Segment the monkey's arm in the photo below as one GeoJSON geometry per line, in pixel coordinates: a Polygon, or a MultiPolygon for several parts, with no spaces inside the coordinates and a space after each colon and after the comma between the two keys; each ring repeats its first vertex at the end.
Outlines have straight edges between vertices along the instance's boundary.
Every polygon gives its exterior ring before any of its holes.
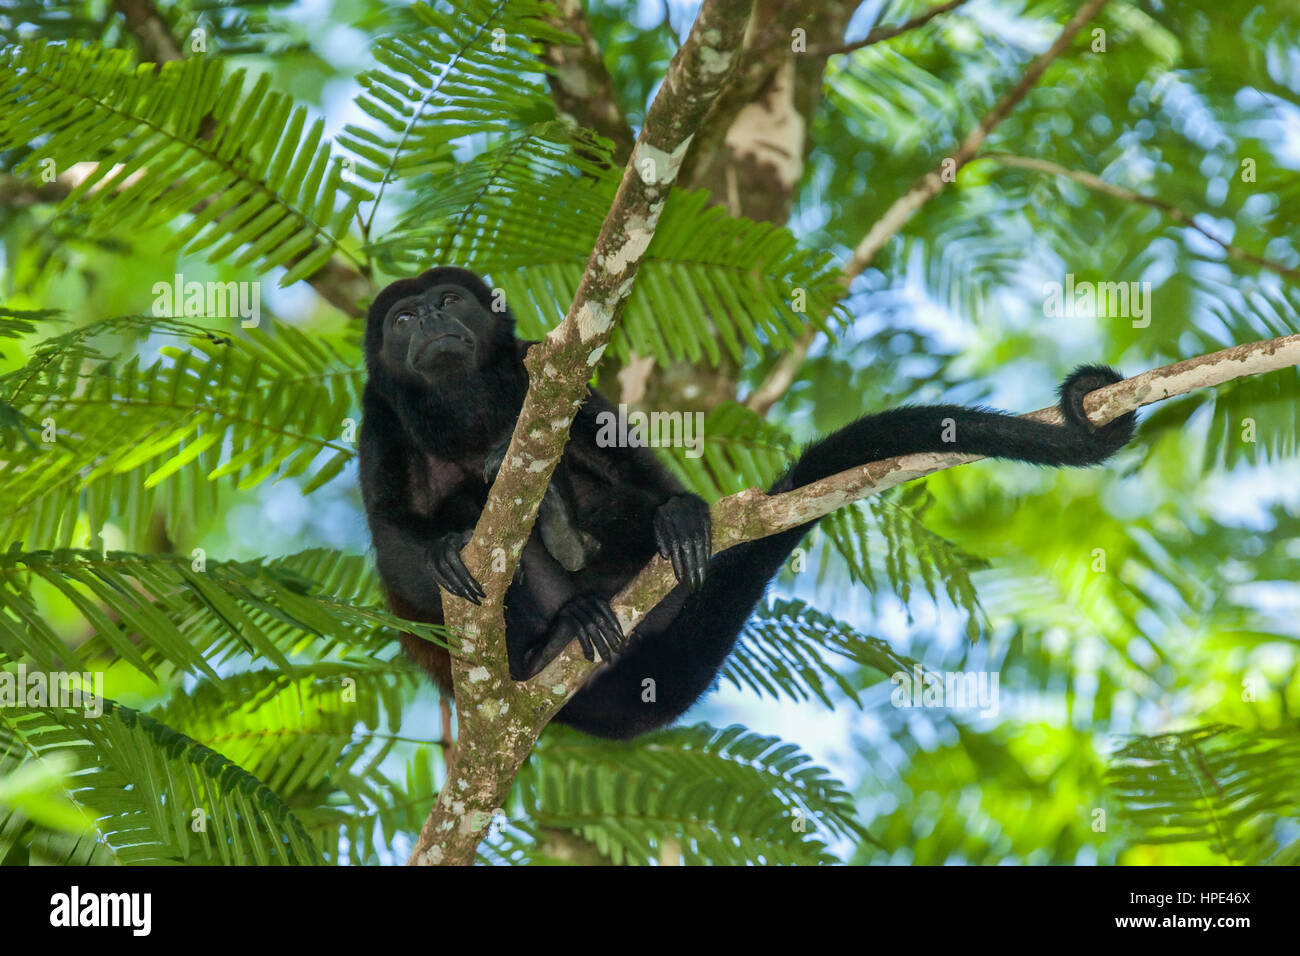
{"type": "Polygon", "coordinates": [[[430,613],[441,613],[439,587],[478,603],[484,592],[465,567],[459,555],[478,516],[475,509],[456,495],[464,483],[463,473],[450,464],[424,461],[417,449],[405,442],[400,424],[386,403],[368,389],[363,399],[364,414],[359,446],[362,491],[380,575],[388,591],[406,604],[430,613]]]}

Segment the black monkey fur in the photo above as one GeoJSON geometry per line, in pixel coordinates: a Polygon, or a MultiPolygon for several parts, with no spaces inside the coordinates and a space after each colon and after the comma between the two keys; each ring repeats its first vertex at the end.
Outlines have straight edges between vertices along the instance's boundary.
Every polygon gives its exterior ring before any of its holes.
{"type": "MultiPolygon", "coordinates": [[[[598,446],[598,414],[612,407],[592,391],[579,412],[504,603],[511,676],[521,680],[533,675],[575,638],[590,660],[597,653],[605,663],[555,718],[596,736],[630,738],[675,721],[709,688],[766,586],[814,522],[709,556],[711,535],[707,504],[681,487],[648,448],[598,446]],[[658,552],[671,559],[680,584],[625,639],[607,603],[658,552]]],[[[394,611],[412,620],[443,623],[439,586],[476,602],[483,593],[458,556],[477,520],[527,391],[523,354],[532,343],[517,341],[512,318],[473,272],[445,266],[385,287],[369,310],[365,341],[368,381],[364,391],[360,457],[362,489],[379,572],[394,611]]],[[[900,454],[930,451],[965,452],[1054,466],[1099,464],[1134,435],[1135,416],[1130,413],[1099,429],[1087,422],[1081,403],[1087,392],[1122,379],[1106,366],[1082,366],[1060,386],[1064,425],[1049,425],[986,409],[951,405],[906,406],[865,417],[811,445],[770,491],[787,491],[855,466],[900,454]]],[[[404,634],[403,647],[445,690],[451,687],[449,659],[443,648],[404,634]]]]}

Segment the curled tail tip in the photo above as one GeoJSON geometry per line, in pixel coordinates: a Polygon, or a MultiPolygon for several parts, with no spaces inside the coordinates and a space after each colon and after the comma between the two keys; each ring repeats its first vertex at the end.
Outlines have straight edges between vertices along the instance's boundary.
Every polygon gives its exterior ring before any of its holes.
{"type": "Polygon", "coordinates": [[[1125,376],[1113,367],[1103,364],[1095,363],[1080,365],[1068,374],[1060,386],[1060,391],[1063,396],[1068,392],[1083,388],[1085,393],[1124,380],[1125,376]]]}
{"type": "Polygon", "coordinates": [[[1088,438],[1089,447],[1095,451],[1087,463],[1094,464],[1103,461],[1128,443],[1136,433],[1136,414],[1132,412],[1125,413],[1104,426],[1095,426],[1088,418],[1083,405],[1084,398],[1092,391],[1124,380],[1124,376],[1114,368],[1103,364],[1088,364],[1077,367],[1063,381],[1059,390],[1061,411],[1070,426],[1088,438]]]}

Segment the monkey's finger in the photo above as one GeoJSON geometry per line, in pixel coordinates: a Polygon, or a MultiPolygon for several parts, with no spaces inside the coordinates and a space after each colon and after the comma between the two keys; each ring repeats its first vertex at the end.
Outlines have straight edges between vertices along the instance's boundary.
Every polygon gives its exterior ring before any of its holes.
{"type": "Polygon", "coordinates": [[[613,653],[608,644],[605,636],[599,626],[594,620],[590,620],[584,627],[601,661],[606,663],[612,659],[613,653]]]}
{"type": "Polygon", "coordinates": [[[665,509],[663,513],[664,532],[660,538],[660,554],[671,561],[676,579],[680,582],[684,582],[688,579],[684,562],[683,545],[685,538],[673,515],[665,509]]]}
{"type": "Polygon", "coordinates": [[[678,580],[684,582],[690,580],[690,573],[686,567],[686,550],[682,548],[681,541],[674,541],[672,547],[672,571],[678,580]]]}
{"type": "Polygon", "coordinates": [[[699,585],[700,563],[698,555],[698,536],[691,533],[683,533],[677,545],[677,549],[681,557],[681,571],[678,575],[678,580],[692,590],[697,590],[699,585]]]}
{"type": "Polygon", "coordinates": [[[585,659],[590,662],[595,660],[595,651],[590,637],[584,628],[579,625],[576,629],[576,635],[579,641],[585,659]]]}
{"type": "Polygon", "coordinates": [[[661,507],[656,513],[654,519],[655,533],[657,549],[660,556],[665,559],[670,559],[672,543],[678,535],[667,511],[661,507]]]}
{"type": "Polygon", "coordinates": [[[610,636],[600,614],[600,607],[596,601],[584,607],[584,617],[587,631],[602,660],[607,662],[613,659],[615,653],[614,648],[610,641],[610,636]]]}
{"type": "Polygon", "coordinates": [[[622,650],[626,643],[626,638],[616,615],[607,602],[601,601],[596,606],[598,622],[601,629],[611,650],[611,656],[622,650]]]}
{"type": "Polygon", "coordinates": [[[468,541],[470,536],[468,532],[464,537],[459,547],[450,550],[447,556],[447,562],[455,577],[468,592],[481,600],[485,595],[483,588],[468,569],[461,556],[460,551],[468,541]]]}
{"type": "Polygon", "coordinates": [[[467,586],[477,599],[474,603],[478,603],[485,595],[485,591],[461,560],[457,559],[457,563],[459,572],[467,586]]]}
{"type": "Polygon", "coordinates": [[[560,613],[565,614],[565,629],[571,633],[570,642],[575,636],[578,640],[584,656],[589,661],[593,661],[595,656],[593,646],[582,619],[578,613],[576,607],[569,607],[560,613]]]}
{"type": "Polygon", "coordinates": [[[696,591],[700,590],[704,584],[711,547],[708,539],[709,535],[706,528],[705,534],[694,538],[692,542],[692,589],[696,591]]]}
{"type": "Polygon", "coordinates": [[[479,606],[485,593],[457,555],[445,554],[439,562],[437,569],[440,573],[440,584],[453,594],[479,606]]]}
{"type": "Polygon", "coordinates": [[[456,556],[448,560],[449,571],[455,580],[463,596],[478,603],[478,599],[483,598],[484,592],[462,561],[456,556]]]}

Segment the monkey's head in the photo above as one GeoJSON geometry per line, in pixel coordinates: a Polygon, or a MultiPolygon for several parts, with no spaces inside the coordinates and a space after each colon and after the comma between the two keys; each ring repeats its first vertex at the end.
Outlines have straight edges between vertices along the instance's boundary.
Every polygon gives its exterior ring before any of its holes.
{"type": "Polygon", "coordinates": [[[368,312],[365,346],[367,367],[372,378],[380,378],[392,384],[427,389],[453,385],[478,374],[491,363],[514,354],[514,319],[478,276],[467,270],[454,267],[439,267],[428,270],[417,277],[395,281],[380,292],[368,312]]]}

